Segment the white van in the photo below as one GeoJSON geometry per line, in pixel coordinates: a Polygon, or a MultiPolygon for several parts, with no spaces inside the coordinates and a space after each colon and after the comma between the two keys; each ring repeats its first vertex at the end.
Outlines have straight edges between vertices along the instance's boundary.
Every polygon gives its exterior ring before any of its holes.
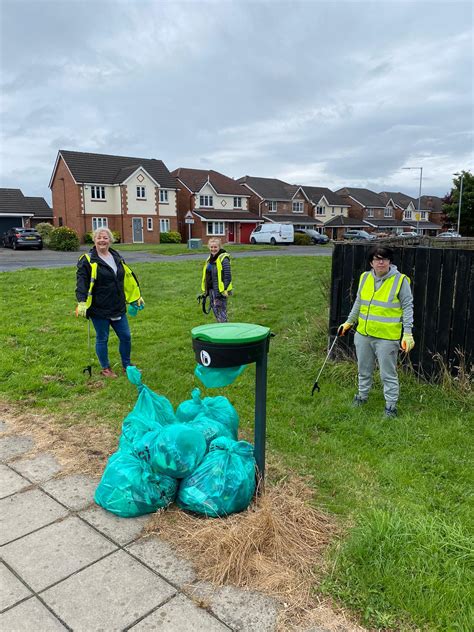
{"type": "Polygon", "coordinates": [[[294,229],[292,224],[272,223],[259,224],[250,234],[250,244],[262,243],[266,243],[274,245],[279,243],[281,244],[286,243],[290,244],[294,242],[294,229]]]}

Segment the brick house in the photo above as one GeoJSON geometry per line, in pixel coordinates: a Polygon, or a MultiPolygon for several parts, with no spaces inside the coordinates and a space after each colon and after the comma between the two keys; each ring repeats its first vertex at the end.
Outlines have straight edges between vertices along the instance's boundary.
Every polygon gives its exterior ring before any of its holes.
{"type": "Polygon", "coordinates": [[[278,179],[257,177],[247,175],[237,180],[244,189],[250,193],[250,210],[256,214],[266,222],[283,223],[290,223],[296,228],[310,228],[317,229],[321,227],[323,223],[314,217],[313,204],[300,186],[292,185],[278,179]]]}
{"type": "Polygon", "coordinates": [[[124,243],[159,243],[160,232],[177,231],[177,184],[164,163],[160,160],[59,150],[49,185],[52,192],[54,222],[55,226],[65,225],[76,230],[83,242],[85,233],[100,227],[107,227],[111,230],[119,232],[124,243]]]}
{"type": "Polygon", "coordinates": [[[31,228],[42,222],[52,222],[53,216],[53,211],[44,198],[38,197],[31,197],[25,196],[20,189],[0,188],[0,236],[10,228],[17,227],[31,228]]]}
{"type": "Polygon", "coordinates": [[[443,224],[442,199],[435,196],[421,196],[419,205],[418,200],[400,192],[382,192],[378,194],[387,203],[391,203],[397,208],[402,211],[402,218],[404,226],[404,230],[416,230],[423,235],[436,235],[440,230],[443,224]]]}
{"type": "Polygon", "coordinates": [[[224,242],[233,243],[249,243],[249,236],[260,220],[254,213],[250,212],[248,204],[250,196],[249,192],[244,190],[235,180],[213,170],[206,170],[183,168],[177,168],[170,174],[177,179],[178,187],[178,227],[184,240],[190,237],[199,238],[205,243],[213,236],[221,238],[224,242]],[[185,216],[190,212],[195,224],[185,224],[185,216]]]}
{"type": "Polygon", "coordinates": [[[395,233],[407,229],[407,225],[403,220],[403,211],[391,198],[387,200],[380,195],[368,189],[347,187],[344,187],[335,192],[349,205],[348,216],[365,224],[364,230],[371,232],[395,233]]]}
{"type": "Polygon", "coordinates": [[[315,219],[321,222],[321,227],[314,227],[321,232],[326,234],[332,239],[337,239],[339,232],[344,232],[349,224],[352,228],[351,221],[345,224],[344,220],[348,218],[349,205],[345,203],[341,197],[326,187],[319,187],[300,185],[301,189],[312,206],[312,213],[315,219]]]}

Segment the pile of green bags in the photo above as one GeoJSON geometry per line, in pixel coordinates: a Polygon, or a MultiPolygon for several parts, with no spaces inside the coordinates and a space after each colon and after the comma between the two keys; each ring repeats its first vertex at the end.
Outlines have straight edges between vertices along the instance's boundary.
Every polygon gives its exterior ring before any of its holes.
{"type": "Polygon", "coordinates": [[[118,450],[109,459],[94,497],[96,502],[105,509],[123,517],[131,517],[153,512],[166,507],[175,500],[181,508],[208,516],[224,516],[247,509],[255,492],[255,462],[252,445],[244,441],[237,441],[239,420],[237,412],[227,398],[222,396],[201,398],[199,389],[193,389],[190,400],[182,402],[175,411],[167,398],[154,392],[141,382],[141,372],[135,367],[127,367],[127,377],[137,387],[139,395],[133,409],[124,420],[118,450]]]}

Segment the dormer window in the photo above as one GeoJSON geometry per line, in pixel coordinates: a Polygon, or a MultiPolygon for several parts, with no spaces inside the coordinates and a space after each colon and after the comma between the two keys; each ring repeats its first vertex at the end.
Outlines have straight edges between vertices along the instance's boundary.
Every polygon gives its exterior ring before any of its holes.
{"type": "Polygon", "coordinates": [[[200,207],[205,207],[212,208],[213,206],[213,196],[211,195],[200,195],[200,199],[199,197],[200,203],[200,207]]]}
{"type": "Polygon", "coordinates": [[[105,200],[105,186],[91,186],[91,199],[94,200],[105,200]]]}
{"type": "Polygon", "coordinates": [[[317,206],[316,209],[316,215],[325,215],[325,207],[323,206],[317,206]]]}
{"type": "Polygon", "coordinates": [[[137,186],[136,189],[136,195],[137,199],[146,199],[146,190],[145,186],[137,186]]]}

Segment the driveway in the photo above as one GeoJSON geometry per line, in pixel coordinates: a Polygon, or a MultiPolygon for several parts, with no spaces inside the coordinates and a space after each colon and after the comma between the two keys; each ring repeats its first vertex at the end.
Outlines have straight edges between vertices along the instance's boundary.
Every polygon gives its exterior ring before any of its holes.
{"type": "MultiPolygon", "coordinates": [[[[80,252],[88,252],[90,248],[83,246],[79,252],[61,252],[44,249],[40,251],[36,250],[15,250],[0,248],[0,272],[11,271],[29,268],[55,268],[72,266],[76,265],[80,252]]],[[[317,246],[286,246],[269,250],[258,250],[258,245],[255,249],[231,253],[232,258],[250,257],[313,256],[332,256],[332,248],[317,246]]],[[[128,251],[123,253],[125,260],[130,263],[143,262],[175,262],[193,259],[203,260],[207,256],[203,253],[177,255],[171,256],[142,251],[128,251]]]]}

